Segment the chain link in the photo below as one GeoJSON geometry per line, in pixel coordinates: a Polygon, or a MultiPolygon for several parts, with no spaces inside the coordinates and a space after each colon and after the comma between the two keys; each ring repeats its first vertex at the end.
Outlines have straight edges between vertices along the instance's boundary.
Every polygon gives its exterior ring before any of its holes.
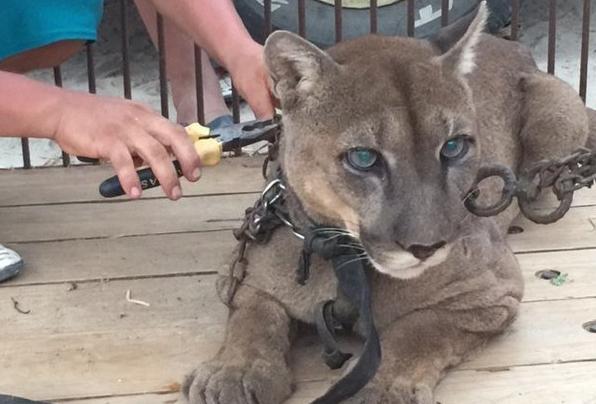
{"type": "Polygon", "coordinates": [[[269,241],[275,229],[281,226],[287,226],[297,238],[304,240],[304,236],[296,230],[295,226],[291,222],[285,203],[287,190],[281,179],[273,179],[265,188],[253,207],[246,209],[244,219],[242,224],[239,229],[234,230],[234,236],[239,241],[238,252],[230,267],[229,274],[229,286],[226,303],[230,306],[237,288],[244,278],[247,261],[245,255],[248,243],[253,242],[260,244],[264,244],[269,241]]]}
{"type": "Polygon", "coordinates": [[[544,160],[537,163],[531,168],[522,174],[517,180],[510,169],[501,165],[486,166],[481,168],[471,191],[466,195],[464,203],[471,212],[479,216],[493,216],[505,210],[512,202],[514,197],[517,197],[521,213],[531,221],[541,224],[547,224],[555,222],[564,216],[571,206],[574,192],[586,187],[590,188],[596,180],[596,153],[585,148],[581,148],[565,158],[554,160],[544,160]],[[477,201],[480,194],[478,186],[482,181],[492,177],[500,177],[504,182],[501,198],[497,203],[487,207],[480,206],[477,201]],[[544,209],[540,210],[533,208],[543,191],[550,188],[560,203],[554,210],[545,213],[544,209]]]}

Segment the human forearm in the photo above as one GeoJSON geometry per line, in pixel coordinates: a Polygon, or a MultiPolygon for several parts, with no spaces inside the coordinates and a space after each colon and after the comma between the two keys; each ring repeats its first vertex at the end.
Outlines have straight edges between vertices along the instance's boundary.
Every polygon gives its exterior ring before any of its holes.
{"type": "Polygon", "coordinates": [[[200,160],[183,128],[173,124],[145,106],[128,100],[94,95],[62,89],[36,82],[19,75],[0,72],[0,136],[25,136],[50,138],[59,144],[66,153],[110,161],[117,173],[123,188],[130,197],[137,198],[142,194],[139,179],[134,166],[135,159],[151,166],[165,193],[172,199],[179,199],[182,195],[178,178],[171,161],[170,150],[176,155],[187,179],[193,181],[198,180],[200,160]]]}
{"type": "MultiPolygon", "coordinates": [[[[178,0],[174,1],[156,0],[137,0],[137,4],[142,1],[149,2],[161,13],[189,35],[192,39],[223,65],[230,73],[239,92],[248,102],[255,113],[260,118],[268,118],[273,115],[274,109],[268,85],[268,75],[264,63],[262,46],[252,40],[235,10],[230,0],[178,0]]],[[[168,39],[166,36],[166,49],[168,39]]]]}
{"type": "Polygon", "coordinates": [[[21,136],[53,138],[56,129],[57,107],[60,102],[60,89],[34,81],[20,75],[0,71],[0,137],[15,136],[21,136]]]}
{"type": "Polygon", "coordinates": [[[141,0],[151,2],[160,13],[170,19],[190,36],[213,57],[229,69],[235,64],[235,59],[237,55],[247,49],[253,48],[258,45],[254,43],[249,35],[230,0],[178,0],[174,1],[154,0],[141,0]]]}

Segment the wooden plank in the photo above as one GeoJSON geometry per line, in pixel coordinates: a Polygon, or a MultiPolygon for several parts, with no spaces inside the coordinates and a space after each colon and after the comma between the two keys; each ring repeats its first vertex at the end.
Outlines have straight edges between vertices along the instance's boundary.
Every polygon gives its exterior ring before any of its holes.
{"type": "Polygon", "coordinates": [[[79,399],[62,401],[64,400],[56,400],[55,403],[82,404],[173,404],[177,402],[178,398],[178,393],[165,393],[163,394],[143,394],[137,395],[113,396],[101,398],[79,399]]]}
{"type": "Polygon", "coordinates": [[[8,207],[0,208],[0,239],[4,243],[92,238],[115,238],[135,235],[206,231],[236,228],[240,223],[245,208],[254,204],[257,194],[209,196],[198,198],[184,198],[174,203],[164,199],[128,201],[109,203],[88,203],[61,205],[8,207]]]}
{"type": "MultiPolygon", "coordinates": [[[[0,207],[20,205],[66,203],[103,200],[98,193],[98,186],[104,180],[113,175],[113,170],[108,164],[99,166],[91,166],[51,167],[27,170],[0,170],[0,181],[3,191],[0,195],[0,207]]],[[[226,158],[216,167],[205,167],[200,181],[196,183],[190,183],[183,180],[183,190],[186,196],[194,196],[227,193],[237,193],[256,192],[262,189],[264,182],[261,175],[263,157],[258,155],[252,157],[245,156],[236,158],[226,158]]],[[[596,191],[592,189],[583,189],[575,193],[574,200],[574,206],[587,206],[596,205],[596,191]]],[[[163,197],[159,189],[145,190],[145,197],[163,197]]]]}
{"type": "MultiPolygon", "coordinates": [[[[83,283],[74,290],[63,284],[0,288],[0,322],[3,326],[0,391],[40,399],[53,399],[164,392],[199,362],[212,357],[221,342],[226,316],[225,307],[216,300],[212,276],[189,276],[160,279],[125,280],[83,283]],[[134,298],[149,302],[152,306],[144,307],[126,302],[125,295],[129,288],[134,298]],[[20,309],[31,310],[30,314],[22,314],[13,309],[11,297],[18,301],[20,309]]],[[[498,339],[473,360],[463,365],[462,369],[500,368],[521,365],[596,360],[596,336],[583,330],[581,324],[585,321],[596,319],[596,299],[578,299],[566,301],[523,303],[521,317],[506,335],[498,339]]],[[[318,356],[319,346],[313,342],[301,345],[301,350],[294,354],[297,380],[321,380],[339,373],[327,371],[318,356]],[[300,360],[301,351],[309,353],[300,360]]]]}
{"type": "MultiPolygon", "coordinates": [[[[99,184],[114,174],[112,168],[108,165],[100,166],[73,166],[66,168],[49,168],[26,170],[0,170],[0,207],[5,206],[40,204],[48,204],[103,200],[98,191],[99,184]]],[[[261,175],[261,169],[263,160],[262,156],[251,157],[229,158],[223,160],[219,166],[213,168],[207,167],[203,169],[202,178],[197,184],[182,180],[183,191],[185,195],[191,196],[227,193],[237,193],[256,192],[262,189],[264,181],[261,175]]],[[[144,197],[163,197],[159,188],[145,191],[144,197]]]]}
{"type": "MultiPolygon", "coordinates": [[[[139,276],[143,277],[214,271],[227,264],[229,256],[235,245],[235,240],[228,229],[205,233],[189,233],[162,235],[144,235],[137,237],[110,238],[37,243],[5,243],[22,254],[27,266],[22,275],[14,280],[0,286],[20,284],[65,282],[104,278],[108,279],[139,276]]],[[[526,282],[526,300],[544,300],[596,296],[596,249],[590,250],[566,251],[547,253],[518,254],[526,282]],[[535,272],[543,269],[554,269],[568,274],[568,282],[557,288],[547,281],[536,279],[535,272]]],[[[105,224],[104,230],[114,230],[119,223],[105,224]]],[[[74,225],[71,229],[65,228],[62,236],[68,236],[70,230],[81,231],[74,225]]],[[[6,228],[3,222],[6,217],[0,216],[0,233],[6,228]]],[[[60,223],[48,223],[45,229],[60,225],[60,223]]],[[[132,230],[139,225],[133,222],[127,230],[132,230]]],[[[233,222],[222,222],[226,226],[232,226],[233,222]]],[[[118,218],[124,220],[131,222],[130,218],[118,218]]],[[[3,235],[0,240],[7,240],[3,235]]],[[[151,204],[157,201],[147,201],[151,204]]]]}
{"type": "Polygon", "coordinates": [[[531,364],[554,363],[564,361],[587,360],[596,359],[596,351],[594,347],[596,343],[596,334],[591,334],[583,329],[583,324],[589,321],[596,320],[596,299],[582,299],[557,301],[526,303],[522,304],[519,317],[503,335],[498,337],[483,350],[482,354],[463,364],[460,368],[467,369],[473,369],[496,368],[504,366],[515,366],[531,364]]]}
{"type": "Polygon", "coordinates": [[[98,239],[40,243],[7,244],[22,256],[26,265],[21,275],[9,281],[0,284],[0,288],[8,286],[34,284],[86,281],[90,280],[173,275],[217,271],[228,263],[230,255],[237,242],[229,229],[215,232],[141,236],[116,239],[98,239]]]}
{"type": "Polygon", "coordinates": [[[592,189],[585,188],[578,191],[574,194],[574,198],[573,205],[576,206],[591,206],[596,205],[596,189],[592,188],[592,189]]]}
{"type": "Polygon", "coordinates": [[[563,403],[576,404],[596,403],[596,361],[595,362],[577,363],[523,367],[515,367],[506,371],[492,372],[461,371],[455,372],[446,378],[437,391],[437,399],[443,404],[475,404],[479,403],[488,404],[496,403],[519,404],[537,403],[544,404],[559,404],[563,403]]]}
{"type": "Polygon", "coordinates": [[[213,276],[194,276],[183,278],[120,281],[80,284],[76,290],[70,290],[64,285],[54,285],[7,288],[0,289],[0,317],[2,321],[2,364],[0,382],[0,391],[37,399],[104,396],[112,394],[136,394],[148,392],[165,392],[182,379],[183,374],[196,364],[211,357],[221,342],[226,314],[225,306],[215,303],[213,276]],[[133,298],[150,302],[150,308],[130,303],[124,299],[129,288],[133,298]],[[18,301],[22,309],[32,310],[28,315],[17,313],[12,307],[11,297],[18,301]]]}
{"type": "Polygon", "coordinates": [[[583,248],[596,248],[596,207],[578,207],[570,210],[565,217],[558,222],[550,225],[537,225],[524,218],[517,219],[515,224],[524,230],[522,233],[510,235],[508,240],[514,251],[519,252],[559,250],[583,248]]]}
{"type": "Polygon", "coordinates": [[[587,250],[565,251],[541,253],[517,254],[523,272],[525,283],[524,301],[528,301],[562,299],[592,297],[596,297],[596,249],[587,250]],[[547,280],[541,279],[535,276],[536,272],[550,269],[559,271],[563,274],[567,274],[567,281],[560,286],[556,286],[547,280]]]}
{"type": "MultiPolygon", "coordinates": [[[[151,235],[113,239],[76,240],[56,242],[12,244],[7,245],[18,251],[25,260],[26,266],[22,274],[13,280],[0,284],[0,288],[8,286],[95,280],[177,275],[216,271],[228,264],[230,255],[237,243],[229,230],[211,232],[158,235],[151,235]]],[[[596,249],[592,250],[562,251],[557,252],[518,254],[526,286],[524,300],[529,301],[592,297],[596,296],[596,249]],[[547,269],[553,269],[568,275],[567,282],[560,286],[555,286],[550,282],[536,277],[535,272],[547,269]]]]}
{"type": "MultiPolygon", "coordinates": [[[[596,400],[596,384],[593,377],[596,372],[596,362],[586,362],[511,368],[505,371],[497,372],[453,371],[441,382],[436,392],[436,401],[443,404],[523,404],[532,403],[559,404],[563,403],[576,404],[593,404],[596,400]]],[[[171,393],[162,395],[152,394],[67,401],[74,404],[171,404],[176,402],[177,394],[171,393]]],[[[305,404],[322,395],[330,385],[330,381],[305,381],[297,384],[295,395],[284,404],[305,404]]]]}
{"type": "MultiPolygon", "coordinates": [[[[185,198],[175,203],[164,199],[114,202],[108,203],[88,203],[42,206],[25,206],[0,208],[0,240],[5,243],[60,240],[67,239],[121,237],[134,235],[205,231],[235,228],[243,214],[244,208],[253,204],[258,194],[207,196],[199,198],[185,198]]],[[[524,218],[516,222],[524,229],[523,233],[511,235],[509,240],[514,250],[520,252],[571,249],[596,247],[596,207],[582,207],[572,209],[564,219],[557,223],[547,226],[542,226],[530,223],[524,218]]]]}
{"type": "MultiPolygon", "coordinates": [[[[462,371],[453,371],[446,377],[438,387],[436,393],[436,402],[443,404],[559,404],[596,404],[596,363],[591,361],[586,363],[576,363],[519,367],[514,367],[506,371],[494,372],[462,371]]],[[[297,390],[292,398],[284,404],[305,404],[324,393],[330,384],[327,380],[298,383],[297,390]]]]}

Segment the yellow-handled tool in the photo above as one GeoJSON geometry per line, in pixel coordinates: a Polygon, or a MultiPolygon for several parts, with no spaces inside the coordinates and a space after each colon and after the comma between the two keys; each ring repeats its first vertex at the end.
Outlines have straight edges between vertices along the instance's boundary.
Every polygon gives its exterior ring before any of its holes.
{"type": "MultiPolygon", "coordinates": [[[[223,152],[230,151],[261,141],[274,141],[280,131],[280,120],[278,116],[273,119],[264,121],[258,120],[236,124],[212,130],[197,123],[193,123],[185,128],[189,137],[194,144],[195,149],[201,160],[202,166],[214,166],[219,163],[223,152]]],[[[125,193],[116,175],[102,182],[99,188],[100,195],[108,198],[119,196],[125,193]]],[[[137,171],[142,189],[149,189],[160,185],[151,168],[144,168],[137,171]]],[[[183,175],[179,162],[174,159],[173,164],[179,177],[183,175]]]]}

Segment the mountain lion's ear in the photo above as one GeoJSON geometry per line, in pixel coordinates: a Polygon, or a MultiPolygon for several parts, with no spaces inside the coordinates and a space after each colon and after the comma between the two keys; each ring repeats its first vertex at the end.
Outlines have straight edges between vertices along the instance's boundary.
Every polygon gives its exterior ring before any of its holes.
{"type": "Polygon", "coordinates": [[[286,31],[277,31],[270,35],[265,44],[265,61],[273,83],[273,94],[282,101],[282,105],[296,99],[301,96],[303,97],[316,94],[316,87],[323,75],[334,71],[338,66],[329,55],[314,45],[294,34],[286,31]]]}
{"type": "Polygon", "coordinates": [[[475,48],[479,41],[481,33],[485,30],[488,14],[488,9],[485,1],[481,1],[475,13],[473,12],[451,25],[442,30],[438,35],[431,40],[443,53],[439,58],[440,62],[446,67],[451,69],[459,74],[464,75],[472,72],[476,66],[475,61],[475,48]]]}

